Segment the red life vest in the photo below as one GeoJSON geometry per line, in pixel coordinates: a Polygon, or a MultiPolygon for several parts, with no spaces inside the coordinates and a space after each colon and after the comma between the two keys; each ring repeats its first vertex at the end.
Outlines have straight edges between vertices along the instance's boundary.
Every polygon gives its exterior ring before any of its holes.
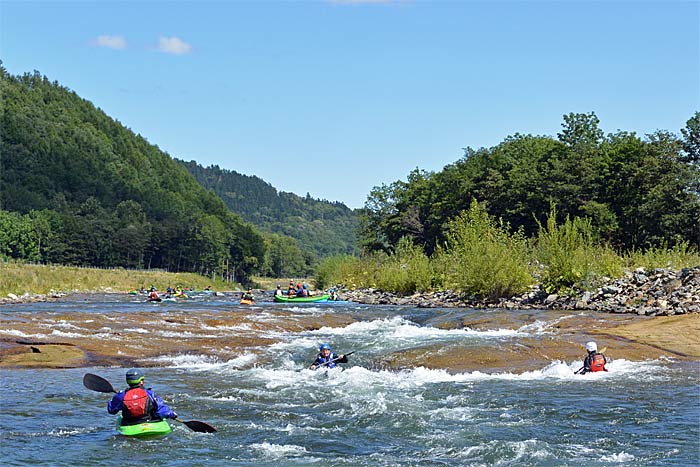
{"type": "Polygon", "coordinates": [[[142,388],[128,389],[124,396],[123,403],[123,417],[128,420],[137,420],[149,417],[152,411],[152,404],[151,399],[146,391],[142,388]]]}
{"type": "Polygon", "coordinates": [[[592,372],[605,371],[605,357],[601,354],[595,354],[592,358],[590,364],[590,371],[592,372]]]}

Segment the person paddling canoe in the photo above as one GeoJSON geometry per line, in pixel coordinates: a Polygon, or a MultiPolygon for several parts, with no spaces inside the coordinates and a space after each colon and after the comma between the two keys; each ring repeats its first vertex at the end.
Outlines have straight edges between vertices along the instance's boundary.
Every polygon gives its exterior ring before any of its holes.
{"type": "Polygon", "coordinates": [[[158,421],[167,418],[176,419],[177,415],[167,404],[149,388],[144,388],[144,381],[145,377],[143,371],[136,369],[129,369],[126,374],[126,380],[128,388],[116,393],[108,403],[107,409],[110,414],[115,415],[121,411],[122,413],[122,425],[134,425],[150,421],[158,421]]]}
{"type": "Polygon", "coordinates": [[[324,366],[328,368],[335,368],[337,363],[347,363],[348,361],[347,355],[342,354],[338,356],[331,352],[331,347],[326,343],[320,345],[319,349],[319,353],[315,361],[311,364],[310,369],[316,369],[320,367],[324,366]]]}

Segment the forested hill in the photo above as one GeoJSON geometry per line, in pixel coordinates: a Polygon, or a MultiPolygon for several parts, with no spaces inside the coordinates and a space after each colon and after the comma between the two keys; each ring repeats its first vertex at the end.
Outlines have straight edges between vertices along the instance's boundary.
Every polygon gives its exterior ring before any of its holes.
{"type": "Polygon", "coordinates": [[[245,175],[214,166],[204,167],[193,161],[178,161],[185,166],[201,185],[217,194],[231,210],[261,229],[273,233],[286,235],[295,239],[302,248],[322,257],[334,254],[353,254],[356,250],[355,232],[357,227],[357,214],[342,203],[315,199],[309,196],[301,197],[293,193],[279,192],[271,185],[258,177],[245,175]]]}
{"type": "Polygon", "coordinates": [[[251,225],[229,211],[221,199],[198,184],[188,171],[157,147],[111,118],[91,103],[70,90],[36,73],[13,77],[0,65],[0,86],[2,109],[0,117],[0,256],[42,262],[111,267],[146,267],[214,274],[244,280],[263,264],[265,253],[265,243],[261,234],[251,225]]]}

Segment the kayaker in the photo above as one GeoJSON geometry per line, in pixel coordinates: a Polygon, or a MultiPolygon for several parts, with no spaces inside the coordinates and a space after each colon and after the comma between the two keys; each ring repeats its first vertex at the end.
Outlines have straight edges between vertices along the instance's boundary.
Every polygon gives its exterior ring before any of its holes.
{"type": "Polygon", "coordinates": [[[301,283],[299,283],[297,284],[296,297],[307,297],[306,292],[301,283]]]}
{"type": "Polygon", "coordinates": [[[177,419],[177,414],[167,406],[164,401],[149,388],[144,388],[144,374],[141,370],[135,369],[129,369],[126,374],[126,380],[128,388],[114,395],[108,403],[107,408],[108,412],[113,415],[122,412],[122,425],[133,425],[150,421],[157,421],[166,418],[177,419]]]}
{"type": "Polygon", "coordinates": [[[282,290],[281,289],[281,285],[279,284],[277,284],[277,288],[274,294],[276,296],[282,296],[283,294],[282,290]]]}
{"type": "Polygon", "coordinates": [[[160,301],[160,298],[155,288],[151,287],[148,297],[148,301],[160,301]]]}
{"type": "Polygon", "coordinates": [[[598,353],[597,345],[595,341],[591,341],[585,344],[588,354],[584,360],[583,367],[576,372],[576,374],[585,374],[589,372],[609,371],[604,367],[608,360],[603,353],[598,353]]]}
{"type": "Polygon", "coordinates": [[[348,359],[346,355],[342,354],[337,357],[331,350],[331,348],[328,344],[324,343],[319,346],[319,353],[315,361],[310,365],[309,369],[316,369],[322,366],[329,368],[333,368],[337,366],[337,363],[347,363],[348,359]]]}
{"type": "Polygon", "coordinates": [[[334,301],[340,300],[338,294],[334,288],[331,288],[329,292],[329,300],[334,301]]]}
{"type": "Polygon", "coordinates": [[[296,288],[294,285],[294,281],[292,280],[291,279],[288,288],[288,296],[291,297],[295,297],[296,295],[296,288]]]}
{"type": "Polygon", "coordinates": [[[241,299],[241,300],[254,301],[254,297],[252,292],[252,288],[249,288],[246,292],[242,294],[241,299]]]}

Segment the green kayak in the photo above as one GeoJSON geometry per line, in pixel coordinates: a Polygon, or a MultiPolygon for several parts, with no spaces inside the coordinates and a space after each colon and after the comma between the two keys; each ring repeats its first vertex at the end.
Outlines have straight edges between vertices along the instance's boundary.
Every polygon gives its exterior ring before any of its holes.
{"type": "Polygon", "coordinates": [[[117,420],[117,429],[120,434],[130,437],[143,438],[148,438],[164,436],[171,432],[171,428],[166,419],[152,422],[147,422],[134,425],[121,425],[122,419],[120,415],[117,420]]]}
{"type": "Polygon", "coordinates": [[[314,302],[327,301],[329,297],[328,293],[323,295],[314,296],[306,297],[294,297],[282,296],[274,295],[274,302],[293,303],[303,303],[314,302]]]}

